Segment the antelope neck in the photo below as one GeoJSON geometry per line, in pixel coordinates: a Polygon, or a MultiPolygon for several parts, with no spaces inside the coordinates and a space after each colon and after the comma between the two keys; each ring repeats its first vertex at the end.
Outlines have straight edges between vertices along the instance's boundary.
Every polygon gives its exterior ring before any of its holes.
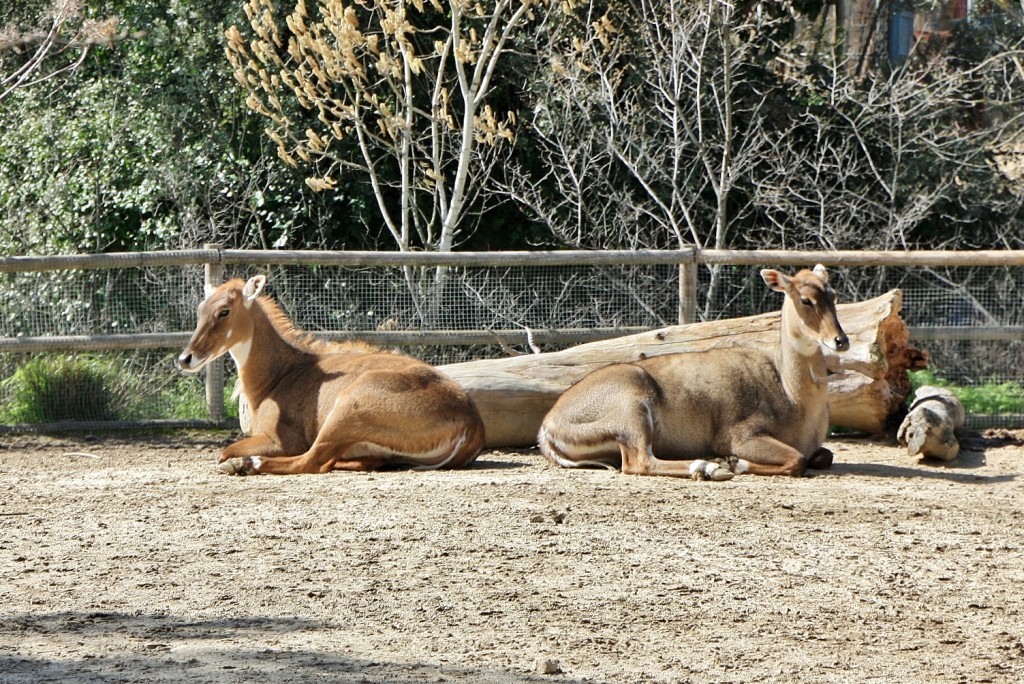
{"type": "Polygon", "coordinates": [[[291,367],[298,351],[285,340],[271,322],[258,302],[254,302],[251,309],[252,327],[252,335],[250,339],[236,345],[230,352],[237,365],[244,393],[251,406],[255,407],[270,390],[291,367]]]}
{"type": "Polygon", "coordinates": [[[806,400],[808,391],[824,389],[827,374],[824,357],[820,344],[816,340],[792,334],[789,328],[790,314],[790,309],[793,305],[788,301],[783,306],[780,324],[780,341],[777,359],[777,365],[786,393],[792,401],[806,400]]]}

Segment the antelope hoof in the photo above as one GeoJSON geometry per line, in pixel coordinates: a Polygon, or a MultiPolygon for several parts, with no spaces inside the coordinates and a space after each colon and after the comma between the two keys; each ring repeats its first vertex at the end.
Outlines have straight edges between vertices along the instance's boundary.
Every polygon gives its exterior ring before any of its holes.
{"type": "Polygon", "coordinates": [[[725,481],[730,480],[734,477],[734,473],[729,469],[727,464],[723,464],[717,461],[697,460],[689,466],[689,472],[692,479],[697,480],[725,481]]]}
{"type": "Polygon", "coordinates": [[[243,458],[231,458],[221,463],[218,469],[223,473],[230,475],[244,476],[257,473],[258,464],[254,462],[253,457],[245,457],[243,458]]]}
{"type": "Polygon", "coordinates": [[[807,467],[811,469],[828,469],[832,467],[833,463],[833,453],[828,449],[824,448],[820,448],[807,460],[807,467]]]}

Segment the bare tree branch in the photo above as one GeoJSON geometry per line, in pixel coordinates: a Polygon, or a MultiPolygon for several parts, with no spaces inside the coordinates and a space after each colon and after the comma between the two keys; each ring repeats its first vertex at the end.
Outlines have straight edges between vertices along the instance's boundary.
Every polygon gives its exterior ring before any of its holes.
{"type": "Polygon", "coordinates": [[[118,20],[115,16],[102,21],[84,20],[80,12],[82,0],[56,0],[40,23],[45,28],[22,31],[11,25],[0,30],[0,102],[19,89],[30,87],[49,81],[77,69],[85,60],[91,48],[98,46],[108,46],[138,34],[117,33],[118,20]],[[8,74],[8,64],[16,64],[8,74]]]}

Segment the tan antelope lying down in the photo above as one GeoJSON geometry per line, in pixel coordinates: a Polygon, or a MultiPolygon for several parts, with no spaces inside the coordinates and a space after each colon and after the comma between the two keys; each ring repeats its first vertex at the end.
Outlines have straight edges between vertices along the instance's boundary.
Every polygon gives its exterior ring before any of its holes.
{"type": "Polygon", "coordinates": [[[394,464],[425,468],[456,468],[472,464],[484,443],[484,426],[474,403],[459,385],[422,361],[357,343],[329,344],[299,333],[274,302],[260,295],[267,278],[257,275],[245,282],[237,278],[209,292],[199,307],[197,328],[177,361],[181,369],[194,373],[226,352],[231,354],[238,368],[242,388],[252,412],[251,435],[226,447],[219,458],[226,473],[243,475],[258,473],[321,473],[333,470],[371,470],[394,464]]]}
{"type": "Polygon", "coordinates": [[[829,467],[832,453],[822,447],[828,428],[826,368],[822,346],[844,352],[850,346],[836,315],[834,290],[827,283],[827,270],[820,265],[791,277],[774,270],[761,270],[762,277],[771,289],[785,294],[781,317],[781,337],[778,349],[760,350],[735,348],[663,355],[632,363],[616,364],[595,370],[566,391],[547,414],[539,431],[539,447],[550,460],[565,467],[589,465],[620,466],[625,473],[725,480],[743,472],[767,475],[801,475],[807,467],[829,467]]]}

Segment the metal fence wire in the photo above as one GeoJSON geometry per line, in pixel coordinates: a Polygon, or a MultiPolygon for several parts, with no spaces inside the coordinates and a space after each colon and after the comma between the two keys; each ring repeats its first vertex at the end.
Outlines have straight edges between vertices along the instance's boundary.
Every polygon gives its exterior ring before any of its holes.
{"type": "MultiPolygon", "coordinates": [[[[528,335],[543,352],[557,350],[589,338],[613,336],[680,322],[680,267],[675,264],[538,265],[527,259],[515,266],[367,266],[227,264],[223,278],[268,275],[267,293],[274,297],[299,328],[318,334],[362,336],[437,364],[531,352],[528,335]]],[[[203,296],[204,266],[186,265],[29,271],[9,270],[0,274],[0,342],[36,338],[169,334],[173,342],[115,349],[52,349],[22,353],[0,346],[0,429],[57,423],[104,422],[119,424],[207,421],[202,378],[180,373],[173,362],[195,324],[196,308],[203,296]]],[[[914,332],[936,327],[948,331],[944,338],[912,343],[930,354],[930,373],[959,386],[997,386],[1012,396],[1024,382],[1022,339],[1013,329],[1024,325],[1024,269],[1003,266],[911,267],[857,267],[831,267],[831,280],[842,301],[864,300],[898,287],[904,291],[903,317],[914,332]],[[1012,331],[998,336],[985,333],[993,330],[1012,331]]],[[[766,288],[758,272],[769,264],[699,267],[695,312],[698,320],[729,318],[778,310],[780,297],[766,288]]],[[[972,415],[972,424],[1020,427],[1022,411],[996,407],[987,415],[972,415]]],[[[227,392],[232,387],[233,364],[227,363],[227,392]]],[[[778,266],[789,273],[797,267],[778,266]]]]}

